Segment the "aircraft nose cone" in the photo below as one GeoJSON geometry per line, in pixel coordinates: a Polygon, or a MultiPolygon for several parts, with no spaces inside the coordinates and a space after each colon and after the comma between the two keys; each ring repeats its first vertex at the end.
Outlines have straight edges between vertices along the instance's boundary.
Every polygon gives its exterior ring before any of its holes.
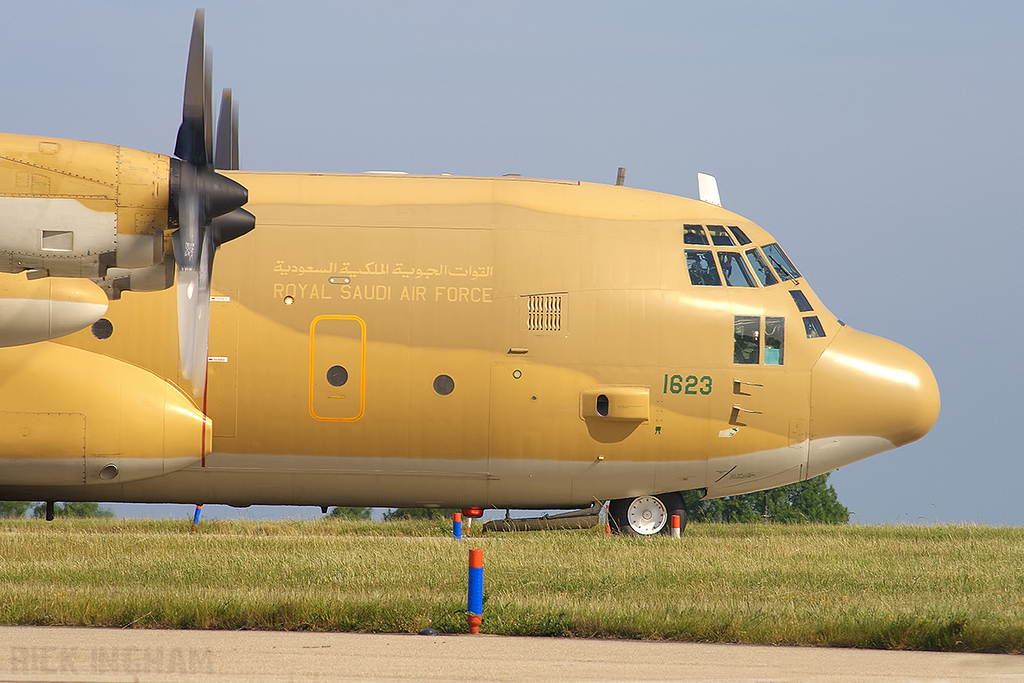
{"type": "Polygon", "coordinates": [[[928,364],[914,352],[889,340],[844,326],[813,367],[811,379],[811,430],[810,468],[812,476],[919,439],[929,431],[938,417],[940,402],[936,380],[928,364]]]}

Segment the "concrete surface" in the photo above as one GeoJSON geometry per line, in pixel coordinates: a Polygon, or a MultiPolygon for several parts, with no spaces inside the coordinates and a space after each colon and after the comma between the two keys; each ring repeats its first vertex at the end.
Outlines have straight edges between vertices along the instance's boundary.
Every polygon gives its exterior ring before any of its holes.
{"type": "Polygon", "coordinates": [[[874,683],[881,681],[1024,681],[1024,656],[988,655],[629,641],[468,636],[371,635],[340,633],[134,630],[90,628],[0,626],[0,681],[375,681],[501,681],[518,682],[575,681],[593,683],[603,681],[756,681],[874,683]]]}

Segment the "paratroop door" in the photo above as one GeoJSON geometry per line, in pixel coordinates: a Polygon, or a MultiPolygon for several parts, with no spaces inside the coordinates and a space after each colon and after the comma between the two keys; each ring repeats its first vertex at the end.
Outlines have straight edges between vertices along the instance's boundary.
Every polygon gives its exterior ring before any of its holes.
{"type": "Polygon", "coordinates": [[[356,316],[334,315],[324,315],[313,319],[310,331],[310,348],[309,409],[312,417],[322,421],[355,422],[363,416],[365,408],[366,326],[362,319],[356,316]]]}

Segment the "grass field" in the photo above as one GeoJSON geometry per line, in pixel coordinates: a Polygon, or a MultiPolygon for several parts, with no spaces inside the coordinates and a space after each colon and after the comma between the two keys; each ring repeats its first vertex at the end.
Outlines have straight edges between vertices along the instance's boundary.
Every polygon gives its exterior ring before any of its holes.
{"type": "Polygon", "coordinates": [[[456,543],[442,522],[357,522],[327,519],[309,522],[202,522],[199,534],[189,534],[189,521],[114,520],[0,521],[0,623],[16,624],[233,629],[300,629],[375,632],[413,632],[429,626],[444,632],[465,632],[467,554],[470,546],[484,549],[484,633],[1023,653],[1024,644],[1024,529],[971,526],[877,526],[689,525],[682,539],[605,537],[596,530],[481,535],[456,543]]]}

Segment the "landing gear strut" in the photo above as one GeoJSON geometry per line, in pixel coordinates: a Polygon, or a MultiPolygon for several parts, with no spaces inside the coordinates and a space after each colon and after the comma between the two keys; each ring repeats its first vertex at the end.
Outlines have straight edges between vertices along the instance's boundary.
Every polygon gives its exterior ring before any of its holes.
{"type": "Polygon", "coordinates": [[[648,495],[611,501],[609,506],[610,522],[613,532],[627,535],[644,536],[659,534],[669,535],[672,531],[670,522],[672,515],[678,515],[680,519],[680,530],[684,529],[687,519],[687,514],[681,493],[667,493],[654,496],[648,495]]]}

